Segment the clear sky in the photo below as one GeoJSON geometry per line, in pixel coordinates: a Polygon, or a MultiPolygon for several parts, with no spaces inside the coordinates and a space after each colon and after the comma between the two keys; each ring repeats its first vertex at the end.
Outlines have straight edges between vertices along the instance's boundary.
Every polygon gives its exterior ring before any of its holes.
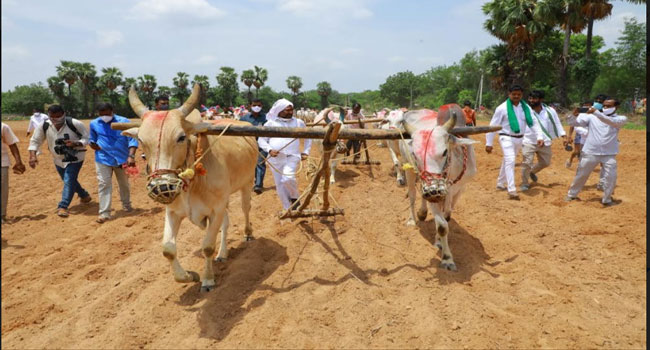
{"type": "MultiPolygon", "coordinates": [[[[178,71],[209,76],[211,85],[215,85],[220,65],[234,67],[238,74],[254,65],[261,66],[269,70],[268,85],[277,90],[288,90],[285,81],[288,76],[297,75],[303,79],[303,89],[314,89],[318,82],[326,80],[339,92],[351,92],[377,88],[390,75],[407,69],[419,74],[436,65],[451,65],[472,49],[482,49],[498,42],[483,29],[484,16],[480,8],[486,0],[250,0],[227,1],[220,0],[2,0],[2,92],[17,86],[40,81],[45,83],[47,78],[56,74],[55,68],[61,59],[93,63],[99,72],[102,67],[117,66],[129,78],[151,73],[156,76],[159,85],[172,86],[172,79],[178,71]]],[[[636,17],[639,22],[646,22],[646,6],[614,0],[613,16],[594,24],[594,34],[603,36],[607,47],[612,47],[623,28],[623,17],[636,17]]]]}

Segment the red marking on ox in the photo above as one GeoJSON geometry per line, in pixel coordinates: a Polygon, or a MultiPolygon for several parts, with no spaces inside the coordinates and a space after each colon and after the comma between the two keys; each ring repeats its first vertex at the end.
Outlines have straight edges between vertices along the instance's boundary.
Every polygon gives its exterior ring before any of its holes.
{"type": "Polygon", "coordinates": [[[432,120],[437,118],[438,114],[438,112],[431,110],[422,110],[423,114],[420,118],[420,120],[432,120]]]}
{"type": "Polygon", "coordinates": [[[167,115],[168,111],[150,111],[145,113],[142,118],[144,122],[144,120],[146,120],[162,122],[162,121],[165,117],[167,115]]]}
{"type": "MultiPolygon", "coordinates": [[[[414,152],[419,159],[424,163],[426,163],[426,158],[428,154],[432,158],[435,154],[436,148],[432,133],[434,131],[429,129],[430,130],[419,130],[413,139],[413,146],[414,152]]],[[[425,168],[421,170],[426,170],[425,168]]]]}

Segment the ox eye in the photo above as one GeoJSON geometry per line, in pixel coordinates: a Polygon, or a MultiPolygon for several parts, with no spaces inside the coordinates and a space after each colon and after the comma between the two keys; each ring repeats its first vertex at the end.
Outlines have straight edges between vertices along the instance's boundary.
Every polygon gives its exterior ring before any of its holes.
{"type": "Polygon", "coordinates": [[[177,141],[178,143],[183,142],[186,140],[186,136],[185,135],[181,135],[181,137],[180,135],[177,141]]]}

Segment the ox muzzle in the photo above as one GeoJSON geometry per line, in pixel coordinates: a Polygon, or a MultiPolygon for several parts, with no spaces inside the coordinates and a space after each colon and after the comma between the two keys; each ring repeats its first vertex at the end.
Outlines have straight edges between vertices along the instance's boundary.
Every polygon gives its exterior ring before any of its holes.
{"type": "Polygon", "coordinates": [[[423,181],[421,190],[422,192],[423,198],[429,202],[437,203],[438,202],[444,201],[448,193],[448,183],[447,179],[443,178],[436,178],[432,179],[423,181]]]}
{"type": "Polygon", "coordinates": [[[162,204],[169,204],[173,202],[183,190],[185,183],[182,179],[177,176],[169,174],[158,176],[151,176],[146,186],[149,197],[155,201],[162,204]]]}

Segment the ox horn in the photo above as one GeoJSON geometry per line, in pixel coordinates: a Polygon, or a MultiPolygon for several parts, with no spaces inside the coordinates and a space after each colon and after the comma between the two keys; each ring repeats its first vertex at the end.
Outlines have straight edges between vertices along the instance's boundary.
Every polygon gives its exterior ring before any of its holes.
{"type": "Polygon", "coordinates": [[[181,112],[184,119],[194,108],[199,101],[201,89],[201,87],[197,82],[194,86],[191,94],[185,102],[179,109],[181,112]]]}
{"type": "Polygon", "coordinates": [[[453,111],[452,110],[450,119],[443,125],[443,128],[448,132],[455,126],[457,119],[457,115],[455,111],[453,111]]]}
{"type": "Polygon", "coordinates": [[[138,117],[142,118],[142,117],[149,109],[142,103],[137,94],[134,86],[131,86],[129,90],[128,98],[131,107],[138,117]]]}

